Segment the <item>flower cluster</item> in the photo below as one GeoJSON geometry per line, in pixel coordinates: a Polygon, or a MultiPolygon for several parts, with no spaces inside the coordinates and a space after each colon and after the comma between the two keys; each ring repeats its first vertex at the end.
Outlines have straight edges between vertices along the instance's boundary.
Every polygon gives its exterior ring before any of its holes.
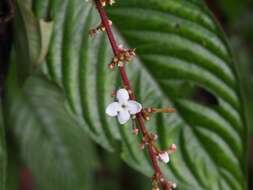
{"type": "MultiPolygon", "coordinates": [[[[111,6],[116,2],[113,0],[97,0],[100,1],[101,5],[104,7],[107,5],[111,5],[111,6]]],[[[86,2],[89,2],[91,0],[86,0],[86,2]]]]}
{"type": "MultiPolygon", "coordinates": [[[[106,30],[103,24],[101,23],[96,27],[94,28],[89,31],[90,36],[95,37],[98,31],[105,32],[106,30]]],[[[111,27],[112,25],[112,21],[108,20],[110,21],[108,22],[111,27]]]]}
{"type": "Polygon", "coordinates": [[[173,144],[166,150],[161,150],[156,142],[158,138],[158,134],[149,133],[145,126],[144,122],[150,120],[152,114],[157,113],[168,113],[175,112],[175,109],[169,108],[144,108],[141,104],[137,102],[129,81],[128,77],[124,68],[125,64],[129,62],[134,58],[135,54],[135,49],[126,49],[121,45],[117,45],[116,41],[111,29],[112,22],[108,19],[106,14],[102,6],[111,5],[115,2],[112,0],[94,0],[103,23],[106,25],[101,24],[95,28],[90,31],[91,36],[95,36],[98,31],[106,31],[114,53],[115,55],[112,61],[109,65],[109,69],[114,69],[117,64],[119,71],[121,76],[124,87],[119,89],[113,94],[116,100],[108,105],[105,111],[109,116],[113,117],[117,117],[118,122],[122,125],[126,124],[132,118],[132,123],[133,133],[137,136],[140,129],[142,137],[140,144],[141,149],[147,148],[150,156],[155,173],[152,179],[152,184],[153,190],[157,190],[161,187],[165,190],[171,190],[176,188],[176,184],[165,180],[159,165],[157,161],[161,161],[166,164],[170,162],[170,154],[175,153],[177,148],[175,144],[173,144]]]}
{"type": "Polygon", "coordinates": [[[112,5],[116,2],[113,0],[100,0],[100,1],[102,5],[102,6],[106,6],[108,3],[108,5],[112,5]]]}
{"type": "Polygon", "coordinates": [[[169,182],[167,181],[162,177],[158,175],[154,175],[152,179],[152,186],[153,186],[152,190],[159,190],[159,183],[162,183],[163,184],[163,188],[166,190],[169,190],[176,189],[177,185],[176,183],[169,182]]]}
{"type": "MultiPolygon", "coordinates": [[[[130,100],[129,94],[129,90],[122,88],[117,91],[115,95],[117,101],[114,102],[108,105],[106,109],[106,112],[109,116],[113,117],[117,117],[118,121],[122,125],[126,124],[130,119],[132,115],[132,120],[136,120],[135,114],[141,113],[142,111],[142,117],[145,119],[144,115],[148,113],[156,113],[163,112],[167,113],[169,112],[173,112],[176,110],[169,108],[163,109],[151,108],[143,109],[141,104],[136,101],[132,100],[130,100]]],[[[157,160],[159,160],[166,164],[169,163],[170,159],[170,154],[176,152],[177,148],[175,144],[173,144],[166,150],[160,150],[160,149],[156,144],[157,138],[158,140],[158,135],[156,134],[151,134],[147,133],[142,137],[142,141],[140,145],[141,149],[144,149],[146,145],[151,145],[153,148],[157,160]]],[[[176,188],[176,184],[174,183],[168,182],[164,180],[164,178],[158,175],[160,177],[153,178],[153,189],[158,190],[159,190],[159,183],[163,183],[165,187],[165,190],[171,190],[176,188]]],[[[138,133],[138,128],[134,125],[133,128],[133,132],[136,136],[138,133]]],[[[132,122],[135,124],[135,121],[132,122]]]]}
{"type": "Polygon", "coordinates": [[[155,143],[158,138],[158,135],[156,134],[148,134],[144,136],[143,135],[142,141],[140,145],[140,148],[143,149],[146,147],[144,146],[149,144],[153,146],[156,154],[156,158],[160,160],[164,163],[167,164],[170,160],[170,159],[169,155],[176,152],[177,148],[175,144],[172,144],[169,149],[163,151],[158,148],[155,143]]]}
{"type": "Polygon", "coordinates": [[[119,54],[115,56],[112,60],[113,61],[109,64],[109,68],[112,69],[114,69],[117,64],[119,67],[123,67],[124,65],[124,63],[128,63],[129,62],[134,58],[135,54],[135,49],[127,49],[122,46],[124,45],[120,45],[118,46],[119,52],[119,54]]]}

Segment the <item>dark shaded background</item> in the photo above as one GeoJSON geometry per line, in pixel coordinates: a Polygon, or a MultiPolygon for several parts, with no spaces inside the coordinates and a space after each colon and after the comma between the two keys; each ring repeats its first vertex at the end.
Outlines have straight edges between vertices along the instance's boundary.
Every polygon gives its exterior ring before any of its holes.
{"type": "MultiPolygon", "coordinates": [[[[235,53],[235,57],[239,74],[242,82],[243,94],[246,104],[246,112],[249,129],[250,142],[249,151],[249,166],[248,170],[250,174],[248,179],[253,179],[253,95],[253,42],[253,2],[250,0],[206,0],[207,4],[214,14],[229,37],[235,53]]],[[[116,189],[126,190],[133,189],[148,189],[150,186],[150,181],[137,172],[131,169],[118,158],[96,146],[97,163],[95,167],[96,169],[96,188],[101,190],[116,189]]],[[[3,96],[3,82],[7,71],[9,59],[10,50],[12,42],[12,27],[11,27],[14,9],[10,0],[1,0],[0,5],[0,92],[3,96]]],[[[23,164],[16,161],[11,152],[9,152],[9,163],[13,163],[8,170],[11,176],[8,182],[13,189],[28,190],[32,190],[33,180],[28,168],[26,168],[23,164]],[[18,170],[18,174],[14,172],[18,170]]],[[[200,91],[196,97],[197,98],[204,101],[213,102],[212,97],[207,94],[200,91]]],[[[8,135],[7,140],[10,145],[12,150],[15,150],[15,141],[8,135]]],[[[249,180],[249,189],[253,189],[253,184],[252,180],[249,180]]]]}

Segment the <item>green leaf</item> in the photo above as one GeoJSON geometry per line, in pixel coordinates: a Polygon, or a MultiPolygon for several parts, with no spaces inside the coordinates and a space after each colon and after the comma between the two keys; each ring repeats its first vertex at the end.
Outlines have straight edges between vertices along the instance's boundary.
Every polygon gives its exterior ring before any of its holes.
{"type": "Polygon", "coordinates": [[[30,8],[27,0],[25,1],[18,0],[17,2],[16,15],[14,21],[15,26],[18,28],[14,30],[14,39],[15,37],[14,44],[15,48],[19,50],[17,51],[16,55],[18,61],[19,59],[18,69],[18,73],[19,77],[23,82],[26,78],[26,77],[34,71],[34,63],[35,65],[40,54],[41,44],[40,38],[39,21],[35,18],[33,13],[30,8]]]}
{"type": "Polygon", "coordinates": [[[17,49],[16,54],[17,60],[19,60],[18,71],[19,79],[23,81],[31,74],[36,70],[39,64],[43,63],[43,62],[48,51],[48,48],[51,36],[52,28],[53,23],[48,21],[38,20],[35,18],[34,14],[31,9],[30,4],[31,4],[29,0],[17,0],[17,11],[14,23],[17,29],[18,30],[14,30],[14,36],[15,40],[14,41],[15,49],[17,49]]]}
{"type": "Polygon", "coordinates": [[[0,100],[0,177],[0,188],[1,190],[5,190],[6,188],[6,173],[7,159],[6,150],[5,133],[3,121],[2,108],[2,104],[0,100]]]}
{"type": "Polygon", "coordinates": [[[39,56],[37,60],[37,64],[42,64],[48,52],[49,45],[52,32],[53,23],[51,22],[46,22],[42,20],[40,22],[41,43],[42,44],[41,47],[41,51],[39,56]]]}
{"type": "Polygon", "coordinates": [[[12,68],[11,70],[7,87],[7,97],[5,100],[5,117],[8,122],[8,126],[13,130],[19,146],[23,158],[26,164],[31,170],[35,181],[36,189],[41,190],[53,190],[57,189],[68,190],[84,190],[90,188],[90,182],[92,161],[91,160],[91,146],[84,131],[78,126],[76,121],[68,112],[65,107],[65,98],[62,91],[53,83],[49,81],[43,76],[35,76],[28,78],[22,89],[17,86],[15,73],[12,68]]]}
{"type": "MultiPolygon", "coordinates": [[[[137,57],[133,63],[127,65],[127,71],[139,100],[145,106],[174,107],[178,110],[176,114],[154,116],[147,126],[149,130],[159,134],[159,145],[164,148],[175,142],[178,146],[178,152],[172,156],[172,161],[168,166],[162,165],[164,172],[168,178],[178,182],[180,190],[187,190],[191,189],[200,190],[210,189],[217,190],[243,190],[246,186],[246,129],[240,95],[238,78],[235,73],[234,62],[226,38],[202,0],[117,0],[116,4],[107,10],[112,21],[117,40],[127,46],[137,48],[137,57]]],[[[88,130],[93,139],[109,150],[115,150],[116,142],[120,140],[123,146],[121,155],[123,159],[133,167],[150,176],[152,172],[149,159],[146,153],[139,150],[137,139],[131,134],[131,124],[124,126],[119,126],[114,119],[107,117],[104,111],[107,105],[114,100],[110,96],[111,92],[118,88],[120,83],[117,72],[108,71],[107,66],[113,55],[105,35],[100,33],[94,40],[88,36],[89,29],[96,26],[100,21],[94,5],[83,0],[34,0],[32,6],[38,18],[53,19],[54,25],[50,46],[44,69],[48,76],[62,88],[68,99],[68,106],[83,127],[88,130]]]]}
{"type": "Polygon", "coordinates": [[[253,90],[252,92],[253,85],[253,77],[251,72],[252,64],[252,59],[250,51],[247,46],[245,46],[241,38],[235,37],[234,37],[234,41],[233,46],[234,49],[237,53],[237,59],[239,63],[238,65],[237,63],[237,71],[240,77],[241,86],[243,95],[243,97],[245,104],[244,109],[245,107],[245,114],[247,125],[249,129],[250,135],[253,131],[253,120],[252,116],[253,110],[253,90]]]}

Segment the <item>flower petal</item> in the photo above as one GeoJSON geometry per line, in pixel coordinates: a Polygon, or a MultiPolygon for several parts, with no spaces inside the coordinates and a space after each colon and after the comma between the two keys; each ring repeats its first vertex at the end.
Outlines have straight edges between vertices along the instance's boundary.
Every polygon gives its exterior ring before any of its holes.
{"type": "Polygon", "coordinates": [[[169,154],[166,152],[162,152],[164,153],[160,153],[159,156],[159,157],[163,163],[164,162],[166,164],[170,161],[169,154]]]}
{"type": "Polygon", "coordinates": [[[123,124],[127,123],[127,122],[130,118],[130,113],[126,110],[122,109],[118,114],[118,119],[119,123],[123,125],[123,124]]]}
{"type": "Polygon", "coordinates": [[[127,107],[130,114],[134,114],[139,113],[142,109],[142,105],[139,103],[135,101],[130,100],[129,102],[128,100],[127,107]]]}
{"type": "Polygon", "coordinates": [[[122,108],[121,107],[119,103],[118,102],[114,102],[110,104],[109,104],[106,109],[106,114],[107,114],[112,117],[119,115],[118,114],[118,112],[120,112],[122,108]]]}
{"type": "Polygon", "coordinates": [[[117,92],[117,96],[116,94],[117,99],[120,103],[124,103],[128,101],[129,99],[129,94],[127,90],[123,88],[124,89],[119,89],[117,92]]]}

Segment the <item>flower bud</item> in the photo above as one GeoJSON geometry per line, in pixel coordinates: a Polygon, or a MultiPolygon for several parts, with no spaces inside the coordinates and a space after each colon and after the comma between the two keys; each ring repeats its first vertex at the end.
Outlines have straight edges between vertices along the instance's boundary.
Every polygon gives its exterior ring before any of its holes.
{"type": "Polygon", "coordinates": [[[177,184],[175,183],[173,183],[172,186],[173,189],[176,189],[177,188],[177,184]]]}

